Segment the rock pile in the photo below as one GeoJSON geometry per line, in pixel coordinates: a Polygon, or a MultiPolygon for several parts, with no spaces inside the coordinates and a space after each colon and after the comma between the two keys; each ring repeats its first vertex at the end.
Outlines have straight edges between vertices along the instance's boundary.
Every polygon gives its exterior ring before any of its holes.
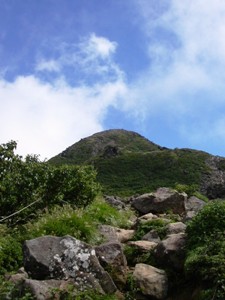
{"type": "MultiPolygon", "coordinates": [[[[52,299],[52,290],[66,291],[71,284],[75,290],[74,299],[76,299],[76,293],[90,289],[101,294],[116,294],[119,299],[123,299],[123,293],[126,288],[128,275],[133,277],[138,292],[134,299],[168,299],[169,280],[165,270],[171,269],[175,272],[182,272],[184,261],[185,238],[186,220],[190,220],[206,203],[194,197],[188,199],[187,195],[167,188],[160,188],[154,193],[146,194],[130,199],[131,205],[140,215],[133,222],[133,229],[127,230],[104,225],[100,226],[99,230],[105,239],[105,243],[97,246],[92,246],[70,236],[59,237],[45,236],[26,241],[23,248],[24,258],[24,270],[20,270],[17,274],[11,275],[10,280],[17,283],[23,288],[29,288],[37,300],[45,300],[52,299]],[[138,263],[133,267],[128,265],[124,252],[125,244],[147,255],[150,251],[161,267],[157,268],[148,264],[138,263]],[[162,239],[154,228],[143,235],[140,240],[133,240],[138,224],[143,224],[150,220],[162,220],[165,224],[166,235],[162,239]],[[179,214],[179,222],[171,222],[167,214],[168,211],[175,214],[179,214]]],[[[119,209],[124,209],[124,204],[118,198],[107,197],[107,201],[119,209]]]]}

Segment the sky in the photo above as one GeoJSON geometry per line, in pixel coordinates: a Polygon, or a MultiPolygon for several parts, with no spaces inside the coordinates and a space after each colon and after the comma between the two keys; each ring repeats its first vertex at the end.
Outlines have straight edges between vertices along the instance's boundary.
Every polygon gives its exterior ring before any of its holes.
{"type": "Polygon", "coordinates": [[[0,144],[15,140],[18,145],[18,153],[24,156],[28,154],[37,154],[43,159],[49,159],[81,139],[101,131],[111,129],[124,129],[137,132],[155,143],[168,148],[192,148],[225,157],[225,0],[50,0],[0,0],[0,144]]]}

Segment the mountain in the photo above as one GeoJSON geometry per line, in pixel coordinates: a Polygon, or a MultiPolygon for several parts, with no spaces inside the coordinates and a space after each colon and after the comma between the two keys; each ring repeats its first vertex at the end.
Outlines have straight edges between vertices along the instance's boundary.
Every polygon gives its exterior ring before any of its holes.
{"type": "Polygon", "coordinates": [[[48,161],[53,164],[79,164],[77,165],[90,164],[96,168],[98,174],[97,177],[103,188],[103,192],[109,194],[128,196],[152,191],[161,186],[176,187],[180,184],[190,186],[212,199],[225,196],[225,158],[211,155],[205,152],[191,149],[169,149],[158,145],[152,142],[135,132],[118,129],[114,129],[97,133],[89,137],[83,139],[69,147],[61,153],[48,161]]]}

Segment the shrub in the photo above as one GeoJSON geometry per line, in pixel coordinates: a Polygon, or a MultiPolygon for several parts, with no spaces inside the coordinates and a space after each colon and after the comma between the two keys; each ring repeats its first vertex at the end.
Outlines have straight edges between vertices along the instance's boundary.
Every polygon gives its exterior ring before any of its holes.
{"type": "Polygon", "coordinates": [[[189,222],[186,230],[188,239],[187,244],[187,256],[185,264],[185,270],[188,277],[195,277],[195,279],[203,288],[202,296],[205,300],[214,299],[225,299],[225,238],[224,234],[225,222],[225,202],[221,201],[212,201],[211,203],[205,206],[191,222],[189,222]]]}
{"type": "Polygon", "coordinates": [[[51,207],[56,204],[67,202],[77,207],[84,206],[92,202],[100,190],[100,186],[96,181],[96,173],[91,166],[78,167],[76,166],[65,166],[55,167],[45,162],[39,161],[38,156],[34,156],[28,155],[24,160],[19,156],[14,153],[16,147],[16,143],[12,141],[0,146],[0,202],[2,218],[0,221],[6,221],[12,225],[16,223],[24,223],[29,219],[33,218],[37,214],[38,210],[42,210],[47,207],[51,207]],[[3,218],[12,214],[9,218],[3,218]]]}

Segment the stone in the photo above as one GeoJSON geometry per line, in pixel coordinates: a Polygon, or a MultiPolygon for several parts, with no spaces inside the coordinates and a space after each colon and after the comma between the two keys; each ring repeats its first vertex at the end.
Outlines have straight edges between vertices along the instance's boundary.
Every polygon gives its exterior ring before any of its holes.
{"type": "Polygon", "coordinates": [[[67,290],[68,286],[72,284],[72,282],[71,281],[59,280],[53,280],[55,279],[47,280],[38,280],[26,279],[22,287],[28,290],[29,290],[36,300],[43,300],[60,299],[57,295],[57,290],[58,292],[63,290],[64,292],[67,290]],[[55,291],[55,295],[54,295],[54,291],[55,291]],[[54,298],[53,299],[53,294],[54,296],[54,298]]]}
{"type": "Polygon", "coordinates": [[[150,241],[152,242],[159,243],[161,240],[156,230],[153,229],[151,230],[146,234],[142,237],[142,240],[150,241]]]}
{"type": "Polygon", "coordinates": [[[105,196],[104,198],[107,203],[113,207],[120,210],[123,209],[127,208],[126,207],[125,203],[123,202],[121,198],[114,196],[105,196]]]}
{"type": "Polygon", "coordinates": [[[123,249],[121,244],[117,242],[109,242],[96,247],[95,248],[96,254],[102,266],[108,271],[116,285],[119,287],[124,286],[127,280],[127,261],[125,256],[123,252],[123,249]]]}
{"type": "Polygon", "coordinates": [[[189,220],[193,218],[206,204],[207,203],[202,200],[201,200],[194,196],[191,197],[185,200],[185,207],[186,215],[185,220],[189,220]]]}
{"type": "Polygon", "coordinates": [[[135,230],[128,230],[115,227],[107,225],[100,225],[99,228],[99,230],[101,234],[106,241],[107,242],[117,241],[118,242],[125,243],[133,238],[135,233],[135,230]]]}
{"type": "Polygon", "coordinates": [[[169,235],[172,234],[181,233],[185,233],[186,227],[187,227],[184,223],[180,222],[176,222],[174,223],[170,223],[166,225],[167,234],[169,235]]]}
{"type": "Polygon", "coordinates": [[[141,264],[136,264],[135,269],[133,274],[135,282],[140,289],[143,294],[151,297],[155,297],[157,299],[163,299],[167,296],[168,286],[168,281],[167,276],[164,270],[159,269],[152,266],[140,263],[141,264]]]}
{"type": "Polygon", "coordinates": [[[157,245],[157,243],[156,242],[141,240],[139,241],[131,241],[127,243],[129,246],[133,246],[137,248],[142,252],[148,252],[155,248],[157,245]]]}
{"type": "Polygon", "coordinates": [[[173,213],[177,214],[181,214],[181,215],[185,213],[185,208],[184,203],[187,196],[185,193],[180,193],[176,191],[169,188],[160,188],[154,193],[152,193],[144,194],[133,199],[132,206],[142,214],[155,213],[164,213],[168,211],[170,211],[173,213]]]}
{"type": "Polygon", "coordinates": [[[109,275],[100,264],[96,255],[94,248],[87,244],[70,236],[59,237],[49,236],[44,236],[32,240],[26,241],[23,248],[24,258],[24,265],[25,269],[31,278],[39,280],[53,279],[66,280],[71,278],[74,279],[75,284],[89,288],[96,289],[99,285],[103,291],[110,294],[114,293],[117,289],[113,281],[109,275]]]}
{"type": "Polygon", "coordinates": [[[179,271],[183,270],[185,255],[186,235],[183,233],[176,233],[178,234],[174,234],[168,235],[166,239],[162,241],[155,247],[154,251],[154,255],[160,263],[162,265],[166,267],[170,267],[174,269],[175,270],[179,271]]]}

